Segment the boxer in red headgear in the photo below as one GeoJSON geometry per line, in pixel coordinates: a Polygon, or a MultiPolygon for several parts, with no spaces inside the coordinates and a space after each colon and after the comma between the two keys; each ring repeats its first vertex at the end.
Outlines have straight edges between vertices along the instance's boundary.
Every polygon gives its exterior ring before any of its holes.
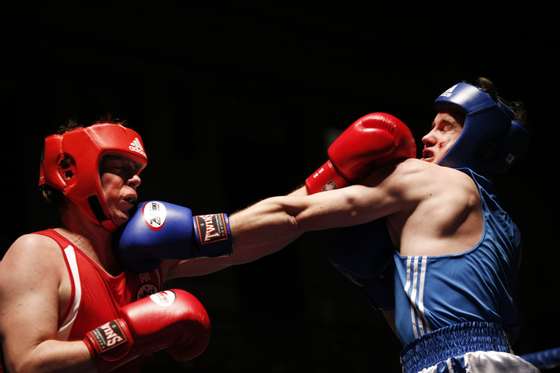
{"type": "Polygon", "coordinates": [[[109,371],[118,370],[137,371],[142,357],[167,348],[174,357],[182,360],[194,358],[204,351],[209,341],[210,323],[205,307],[192,295],[180,289],[161,291],[161,271],[157,268],[149,272],[134,274],[123,272],[112,251],[112,232],[128,220],[129,213],[136,203],[138,188],[141,182],[139,175],[148,163],[141,136],[133,130],[116,123],[99,123],[91,126],[74,128],[47,137],[40,169],[39,185],[48,199],[58,202],[63,226],[22,236],[13,243],[1,263],[0,276],[0,327],[6,364],[10,371],[56,370],[109,371]]]}

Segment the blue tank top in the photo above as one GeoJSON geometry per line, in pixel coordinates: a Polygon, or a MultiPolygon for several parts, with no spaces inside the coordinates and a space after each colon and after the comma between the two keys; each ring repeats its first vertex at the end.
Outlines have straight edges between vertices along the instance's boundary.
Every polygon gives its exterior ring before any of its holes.
{"type": "Polygon", "coordinates": [[[503,326],[506,331],[512,332],[517,325],[517,314],[514,299],[515,282],[519,265],[521,240],[519,230],[508,214],[502,209],[491,190],[492,187],[488,180],[468,169],[459,169],[472,178],[480,193],[483,217],[483,231],[480,241],[471,249],[462,254],[439,256],[402,256],[396,251],[393,256],[395,267],[394,283],[395,319],[398,334],[402,344],[407,344],[429,332],[459,323],[476,321],[493,322],[503,326]]]}

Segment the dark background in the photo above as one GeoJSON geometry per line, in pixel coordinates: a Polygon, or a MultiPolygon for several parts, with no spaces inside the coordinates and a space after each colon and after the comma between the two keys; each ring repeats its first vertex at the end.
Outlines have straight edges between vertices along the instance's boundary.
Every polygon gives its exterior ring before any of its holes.
{"type": "MultiPolygon", "coordinates": [[[[556,51],[559,39],[550,12],[514,8],[493,14],[476,10],[472,15],[440,8],[441,16],[419,17],[412,9],[404,20],[398,9],[384,10],[371,3],[367,8],[332,6],[271,6],[258,3],[234,6],[181,6],[167,2],[155,4],[95,2],[96,6],[81,6],[69,1],[32,9],[23,9],[3,26],[3,61],[8,64],[1,72],[4,143],[2,149],[4,206],[1,233],[3,251],[18,235],[55,224],[50,210],[42,204],[36,186],[42,138],[70,118],[86,124],[109,114],[141,132],[151,163],[143,175],[142,199],[157,198],[192,207],[195,213],[233,212],[265,197],[291,192],[325,160],[325,152],[332,135],[366,113],[385,110],[403,119],[419,140],[432,121],[434,98],[456,82],[484,75],[494,81],[503,97],[525,101],[534,132],[530,155],[497,183],[505,204],[524,233],[525,248],[521,276],[522,332],[514,347],[519,354],[560,345],[558,270],[560,244],[556,229],[556,158],[558,138],[557,67],[556,51]]],[[[312,232],[273,256],[207,276],[173,283],[193,292],[205,304],[213,320],[213,339],[205,355],[186,366],[195,372],[346,372],[399,371],[399,343],[359,291],[330,267],[325,254],[328,234],[312,232]]],[[[178,370],[182,368],[160,355],[152,369],[178,370]]]]}

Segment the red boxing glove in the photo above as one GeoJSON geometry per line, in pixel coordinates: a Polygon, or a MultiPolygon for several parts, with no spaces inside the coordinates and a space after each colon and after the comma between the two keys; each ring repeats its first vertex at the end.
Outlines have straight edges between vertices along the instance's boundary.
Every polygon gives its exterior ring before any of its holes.
{"type": "Polygon", "coordinates": [[[416,157],[416,144],[412,134],[408,127],[396,117],[386,113],[370,113],[360,118],[347,128],[330,146],[328,150],[329,160],[306,179],[306,187],[308,194],[340,188],[356,182],[368,175],[374,170],[391,162],[407,158],[416,157]]]}
{"type": "Polygon", "coordinates": [[[184,360],[193,359],[202,353],[206,348],[209,342],[210,330],[210,323],[208,315],[203,305],[191,294],[182,290],[174,289],[156,293],[122,307],[120,311],[121,317],[106,323],[87,333],[84,341],[96,363],[99,371],[104,372],[113,370],[141,356],[147,355],[168,348],[174,357],[184,360]]]}

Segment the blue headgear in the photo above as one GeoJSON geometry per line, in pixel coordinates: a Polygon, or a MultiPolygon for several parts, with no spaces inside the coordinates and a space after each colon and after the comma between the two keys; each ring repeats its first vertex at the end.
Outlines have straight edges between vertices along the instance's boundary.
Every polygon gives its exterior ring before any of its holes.
{"type": "Polygon", "coordinates": [[[440,111],[451,106],[460,108],[465,114],[463,129],[459,137],[439,164],[445,166],[456,168],[466,167],[485,175],[489,175],[506,172],[515,160],[526,152],[528,145],[528,132],[519,122],[515,120],[513,110],[499,99],[495,100],[486,92],[475,86],[462,82],[448,89],[435,100],[436,110],[440,111]]]}

